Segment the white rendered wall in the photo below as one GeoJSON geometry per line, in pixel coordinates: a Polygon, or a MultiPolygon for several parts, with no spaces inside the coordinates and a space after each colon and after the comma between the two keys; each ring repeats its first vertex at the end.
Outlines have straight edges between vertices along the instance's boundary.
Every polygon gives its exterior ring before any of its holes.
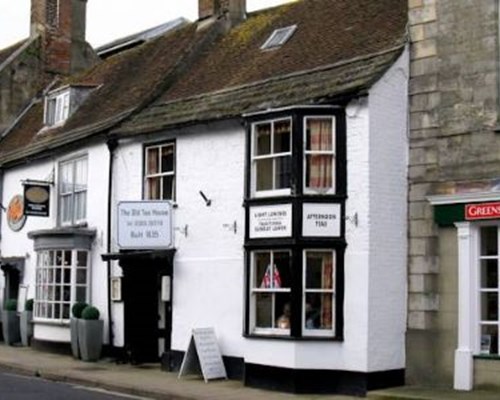
{"type": "Polygon", "coordinates": [[[408,52],[406,51],[382,78],[371,89],[369,93],[370,123],[370,180],[369,184],[370,198],[369,204],[370,224],[369,297],[368,301],[369,311],[368,370],[372,371],[405,368],[405,340],[407,297],[407,188],[408,142],[407,112],[408,108],[408,52]]]}
{"type": "MultiPolygon", "coordinates": [[[[144,139],[144,143],[159,143],[163,140],[176,139],[176,207],[174,211],[174,227],[182,229],[187,225],[187,237],[178,230],[174,231],[176,252],[174,259],[174,269],[172,350],[186,351],[193,328],[214,326],[223,355],[242,357],[243,337],[242,339],[244,256],[243,244],[244,238],[244,210],[243,206],[245,142],[243,128],[239,123],[203,125],[194,129],[178,130],[164,136],[156,135],[144,139]],[[199,193],[200,189],[213,202],[207,207],[199,193]],[[237,226],[237,234],[231,228],[235,221],[237,226]]],[[[121,143],[116,153],[114,199],[115,206],[119,200],[142,200],[143,142],[121,143]]],[[[123,310],[115,305],[113,311],[115,325],[116,345],[123,344],[123,310]]],[[[115,265],[113,273],[121,276],[121,269],[115,265]]]]}
{"type": "MultiPolygon", "coordinates": [[[[91,281],[89,285],[89,295],[90,303],[98,308],[105,323],[104,339],[107,344],[107,275],[106,264],[101,259],[101,254],[106,252],[106,240],[107,206],[106,195],[108,186],[107,181],[108,151],[106,145],[93,145],[71,154],[64,154],[49,160],[37,161],[4,171],[2,204],[6,205],[14,195],[23,193],[22,181],[27,179],[38,180],[49,180],[53,176],[57,179],[57,167],[60,160],[83,154],[88,154],[87,223],[89,229],[96,229],[96,237],[92,245],[91,254],[91,281]]],[[[50,210],[50,217],[28,217],[25,225],[21,231],[15,233],[9,228],[6,220],[5,213],[2,214],[2,235],[0,246],[2,257],[25,257],[25,267],[23,279],[21,285],[28,285],[28,298],[34,298],[35,283],[36,254],[33,247],[34,243],[27,235],[30,231],[55,228],[57,224],[57,184],[51,187],[50,210]]],[[[70,342],[68,325],[61,326],[41,324],[34,324],[34,335],[36,339],[63,342],[70,342]]]]}

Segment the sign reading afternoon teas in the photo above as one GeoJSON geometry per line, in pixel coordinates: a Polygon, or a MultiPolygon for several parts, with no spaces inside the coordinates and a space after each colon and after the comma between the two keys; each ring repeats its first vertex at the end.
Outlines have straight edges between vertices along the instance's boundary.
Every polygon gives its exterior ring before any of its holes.
{"type": "Polygon", "coordinates": [[[156,249],[169,248],[173,246],[172,229],[172,210],[170,201],[125,201],[119,203],[117,212],[118,222],[118,246],[122,249],[156,249]]]}
{"type": "Polygon", "coordinates": [[[325,203],[325,204],[303,203],[303,212],[302,235],[305,237],[341,237],[341,208],[340,204],[331,204],[325,203]]]}

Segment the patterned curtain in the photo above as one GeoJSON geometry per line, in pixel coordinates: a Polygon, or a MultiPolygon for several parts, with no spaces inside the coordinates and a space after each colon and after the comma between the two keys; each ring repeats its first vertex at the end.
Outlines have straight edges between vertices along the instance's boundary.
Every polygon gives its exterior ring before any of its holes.
{"type": "MultiPolygon", "coordinates": [[[[321,316],[321,327],[324,329],[332,329],[332,294],[327,295],[323,295],[322,303],[321,316]]],[[[332,289],[333,281],[333,259],[331,255],[323,256],[322,277],[322,289],[332,289]]]]}
{"type": "MultiPolygon", "coordinates": [[[[324,154],[309,154],[309,188],[330,188],[333,186],[332,165],[332,156],[324,154]]],[[[309,124],[310,146],[309,150],[313,152],[318,151],[332,151],[332,124],[331,120],[321,119],[309,120],[309,124]]]]}

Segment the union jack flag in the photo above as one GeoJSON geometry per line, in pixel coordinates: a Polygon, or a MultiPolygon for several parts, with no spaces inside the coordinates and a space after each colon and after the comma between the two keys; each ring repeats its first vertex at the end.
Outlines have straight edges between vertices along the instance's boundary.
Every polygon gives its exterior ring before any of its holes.
{"type": "Polygon", "coordinates": [[[279,271],[276,265],[273,266],[272,277],[272,286],[271,283],[271,265],[269,264],[264,275],[261,283],[260,288],[281,288],[281,280],[279,271]]]}

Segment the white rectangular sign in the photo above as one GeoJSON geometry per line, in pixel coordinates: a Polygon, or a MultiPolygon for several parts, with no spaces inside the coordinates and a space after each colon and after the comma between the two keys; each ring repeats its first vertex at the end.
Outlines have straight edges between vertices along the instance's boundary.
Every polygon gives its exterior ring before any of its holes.
{"type": "Polygon", "coordinates": [[[249,230],[249,234],[250,238],[290,237],[292,234],[292,204],[281,204],[283,205],[261,206],[250,207],[249,230]]]}
{"type": "Polygon", "coordinates": [[[118,246],[122,249],[161,249],[173,247],[172,228],[172,209],[170,201],[125,201],[119,203],[117,212],[118,222],[117,226],[118,230],[118,246]]]}
{"type": "Polygon", "coordinates": [[[302,233],[303,237],[341,237],[341,208],[340,204],[307,203],[306,203],[303,204],[302,233]]]}

